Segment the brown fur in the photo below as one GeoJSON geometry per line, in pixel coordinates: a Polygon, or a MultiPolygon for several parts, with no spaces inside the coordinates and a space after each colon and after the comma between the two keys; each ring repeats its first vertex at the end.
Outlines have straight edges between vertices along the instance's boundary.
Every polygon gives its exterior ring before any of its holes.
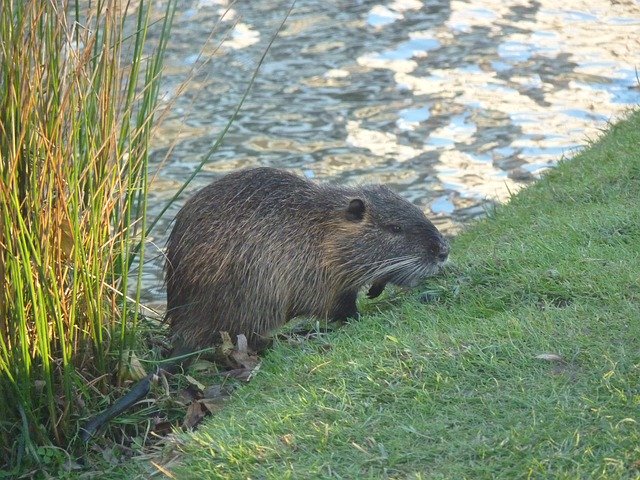
{"type": "Polygon", "coordinates": [[[251,347],[259,349],[265,346],[265,335],[271,330],[282,325],[295,316],[310,315],[333,320],[344,320],[357,315],[356,297],[362,286],[373,284],[370,297],[379,294],[386,283],[413,286],[427,276],[435,273],[448,255],[447,243],[421,210],[381,185],[342,187],[314,183],[285,171],[268,168],[257,168],[232,173],[203,188],[188,201],[178,214],[167,245],[167,314],[176,343],[187,349],[207,348],[218,342],[220,330],[228,332],[235,341],[236,334],[245,334],[251,347]]]}

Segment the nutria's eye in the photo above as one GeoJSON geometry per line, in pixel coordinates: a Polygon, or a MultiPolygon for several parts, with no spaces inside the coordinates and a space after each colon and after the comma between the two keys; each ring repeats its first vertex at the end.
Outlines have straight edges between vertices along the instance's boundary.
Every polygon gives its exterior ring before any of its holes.
{"type": "Polygon", "coordinates": [[[390,225],[387,227],[390,232],[395,233],[401,233],[402,231],[402,227],[398,225],[390,225]]]}

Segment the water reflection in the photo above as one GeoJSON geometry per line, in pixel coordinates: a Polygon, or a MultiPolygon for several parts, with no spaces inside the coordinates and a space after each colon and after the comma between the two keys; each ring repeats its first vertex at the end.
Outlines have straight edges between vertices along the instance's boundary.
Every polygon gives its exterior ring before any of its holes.
{"type": "MultiPolygon", "coordinates": [[[[631,1],[567,0],[560,5],[550,0],[476,0],[472,1],[416,0],[329,2],[298,0],[286,27],[272,47],[247,102],[218,152],[185,194],[189,194],[222,173],[250,166],[267,165],[292,169],[311,178],[342,183],[367,181],[386,182],[431,214],[440,228],[452,233],[460,222],[482,213],[489,202],[500,201],[596,136],[603,125],[640,101],[635,68],[640,66],[640,4],[631,1]]],[[[154,163],[165,162],[152,188],[151,215],[155,214],[205,155],[234,110],[265,48],[290,3],[270,1],[181,0],[169,52],[163,102],[172,103],[172,110],[156,136],[154,163]],[[181,83],[197,68],[183,95],[177,96],[181,83]]],[[[160,256],[146,267],[146,301],[162,304],[160,256]]],[[[154,244],[162,246],[178,204],[170,210],[154,235],[154,244]]]]}

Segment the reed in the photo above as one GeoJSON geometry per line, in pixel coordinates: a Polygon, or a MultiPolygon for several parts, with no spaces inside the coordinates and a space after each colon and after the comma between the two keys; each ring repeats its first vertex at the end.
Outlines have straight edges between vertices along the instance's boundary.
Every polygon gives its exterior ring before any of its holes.
{"type": "Polygon", "coordinates": [[[63,2],[52,0],[6,0],[0,10],[0,403],[4,414],[0,422],[0,467],[11,468],[26,462],[42,461],[43,450],[69,446],[77,436],[79,417],[111,380],[111,374],[127,363],[137,324],[141,271],[132,269],[132,264],[143,264],[148,180],[147,165],[150,138],[158,105],[158,91],[163,57],[175,6],[171,0],[157,23],[147,1],[63,2]],[[157,30],[157,40],[152,48],[145,43],[151,27],[157,30]]]}

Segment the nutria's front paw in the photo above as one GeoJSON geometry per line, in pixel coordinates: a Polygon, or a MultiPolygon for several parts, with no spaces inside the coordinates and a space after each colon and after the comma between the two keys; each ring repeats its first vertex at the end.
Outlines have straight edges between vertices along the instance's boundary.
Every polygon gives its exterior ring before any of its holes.
{"type": "Polygon", "coordinates": [[[367,294],[368,298],[372,299],[378,297],[383,291],[386,285],[386,282],[376,282],[371,285],[371,286],[367,294]]]}

